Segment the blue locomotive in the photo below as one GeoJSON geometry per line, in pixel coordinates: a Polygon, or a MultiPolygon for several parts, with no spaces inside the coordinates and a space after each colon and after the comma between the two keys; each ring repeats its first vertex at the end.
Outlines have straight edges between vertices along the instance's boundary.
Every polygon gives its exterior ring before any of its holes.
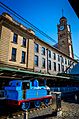
{"type": "Polygon", "coordinates": [[[39,84],[38,80],[36,80],[33,82],[29,80],[12,80],[14,81],[10,81],[8,86],[5,86],[4,89],[4,93],[5,99],[8,105],[13,106],[21,106],[21,109],[26,110],[24,109],[29,109],[30,107],[30,103],[33,102],[36,108],[40,107],[42,101],[43,102],[44,102],[45,105],[48,105],[49,102],[52,97],[50,94],[50,91],[45,87],[47,86],[39,86],[39,84]]]}

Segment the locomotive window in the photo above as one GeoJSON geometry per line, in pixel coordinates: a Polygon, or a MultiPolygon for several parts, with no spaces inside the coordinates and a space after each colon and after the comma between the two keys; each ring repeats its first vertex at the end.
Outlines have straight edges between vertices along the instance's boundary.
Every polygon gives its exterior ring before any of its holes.
{"type": "Polygon", "coordinates": [[[29,82],[23,82],[22,85],[22,89],[25,90],[30,88],[30,86],[29,82]]]}

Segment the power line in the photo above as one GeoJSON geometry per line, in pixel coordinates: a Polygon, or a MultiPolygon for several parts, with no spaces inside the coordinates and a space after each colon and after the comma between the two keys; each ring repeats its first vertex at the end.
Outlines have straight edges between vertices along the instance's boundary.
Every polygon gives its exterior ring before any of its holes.
{"type": "Polygon", "coordinates": [[[74,54],[76,58],[78,58],[79,60],[79,57],[75,54],[74,54]]]}
{"type": "MultiPolygon", "coordinates": [[[[11,14],[16,17],[23,22],[29,26],[33,29],[41,34],[45,37],[49,39],[51,41],[55,43],[58,43],[56,41],[44,32],[35,26],[24,18],[13,10],[12,9],[1,2],[0,1],[0,6],[11,14]]],[[[79,59],[79,58],[75,53],[74,55],[79,59]]],[[[60,47],[63,47],[61,44],[60,47]]]]}
{"type": "Polygon", "coordinates": [[[32,28],[36,31],[38,32],[49,39],[50,40],[55,43],[57,43],[55,40],[41,30],[28,21],[17,13],[7,6],[1,2],[0,3],[1,5],[0,6],[7,10],[9,12],[13,15],[21,20],[32,28]]]}

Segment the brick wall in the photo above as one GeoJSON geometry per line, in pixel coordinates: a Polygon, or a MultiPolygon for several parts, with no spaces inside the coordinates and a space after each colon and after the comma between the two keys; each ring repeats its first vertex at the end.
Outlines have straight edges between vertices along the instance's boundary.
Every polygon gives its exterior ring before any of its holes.
{"type": "Polygon", "coordinates": [[[11,34],[11,30],[9,29],[4,26],[2,26],[1,34],[0,45],[0,61],[5,62],[9,61],[8,60],[8,55],[9,45],[9,41],[11,34]]]}

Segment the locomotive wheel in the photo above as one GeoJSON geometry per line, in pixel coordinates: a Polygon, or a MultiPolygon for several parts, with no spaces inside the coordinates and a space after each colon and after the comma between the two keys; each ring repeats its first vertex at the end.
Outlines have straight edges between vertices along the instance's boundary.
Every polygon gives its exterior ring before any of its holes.
{"type": "Polygon", "coordinates": [[[41,101],[37,100],[33,102],[35,103],[34,104],[36,108],[39,108],[41,104],[41,101]]]}
{"type": "Polygon", "coordinates": [[[50,101],[50,99],[44,99],[44,103],[47,107],[50,101]]]}
{"type": "Polygon", "coordinates": [[[30,108],[30,102],[23,102],[21,106],[22,110],[26,110],[30,108]]]}

